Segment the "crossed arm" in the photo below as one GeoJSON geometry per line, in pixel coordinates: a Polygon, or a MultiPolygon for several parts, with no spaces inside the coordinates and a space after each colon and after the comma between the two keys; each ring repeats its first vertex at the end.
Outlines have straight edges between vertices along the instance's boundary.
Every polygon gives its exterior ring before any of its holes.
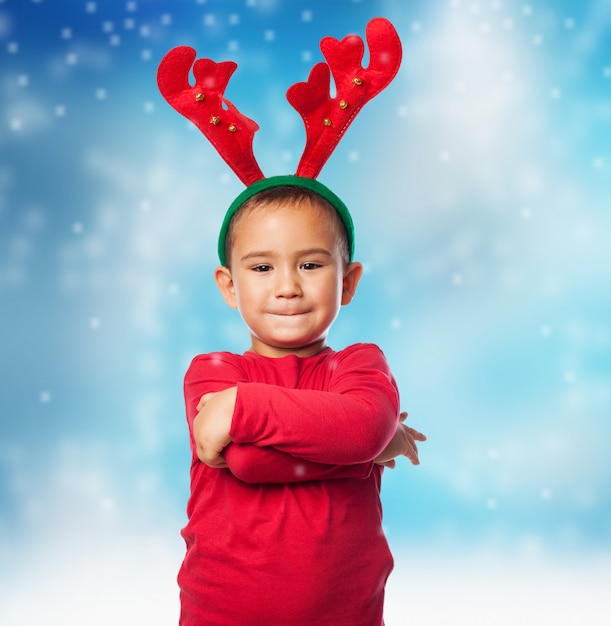
{"type": "MultiPolygon", "coordinates": [[[[198,458],[210,467],[221,468],[230,467],[233,474],[246,482],[268,483],[273,482],[300,482],[306,480],[336,479],[349,477],[366,478],[372,469],[371,461],[346,466],[328,465],[301,459],[271,447],[260,447],[249,445],[232,444],[230,433],[237,392],[237,387],[231,387],[223,391],[205,394],[200,400],[197,407],[198,412],[193,424],[193,431],[198,458]]],[[[400,421],[391,440],[380,454],[373,460],[376,464],[390,468],[395,468],[397,457],[404,456],[415,465],[419,464],[417,442],[424,442],[426,438],[422,433],[406,425],[407,412],[401,412],[400,421]]]]}
{"type": "MultiPolygon", "coordinates": [[[[414,464],[419,464],[416,442],[425,440],[424,435],[405,425],[406,413],[402,413],[397,421],[396,388],[383,376],[371,371],[368,378],[357,378],[358,384],[342,380],[332,392],[281,388],[261,383],[250,383],[237,375],[232,379],[238,383],[227,387],[225,371],[223,389],[198,395],[206,389],[192,385],[187,395],[192,403],[189,408],[194,450],[203,463],[216,468],[229,468],[236,477],[248,482],[293,482],[351,477],[366,478],[371,472],[374,463],[392,468],[398,456],[405,456],[414,464]]],[[[221,386],[205,381],[208,389],[221,386]]]]}

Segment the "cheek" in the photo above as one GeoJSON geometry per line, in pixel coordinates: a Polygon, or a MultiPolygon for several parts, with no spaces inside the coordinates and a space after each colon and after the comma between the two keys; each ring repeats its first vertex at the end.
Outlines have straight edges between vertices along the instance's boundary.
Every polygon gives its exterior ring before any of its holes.
{"type": "Polygon", "coordinates": [[[238,303],[251,304],[255,303],[261,299],[263,289],[247,280],[243,280],[236,284],[235,291],[238,303]]]}
{"type": "Polygon", "coordinates": [[[329,281],[325,287],[321,292],[321,295],[324,302],[328,303],[328,306],[339,307],[341,303],[342,294],[343,290],[343,283],[340,279],[340,281],[329,281]]]}

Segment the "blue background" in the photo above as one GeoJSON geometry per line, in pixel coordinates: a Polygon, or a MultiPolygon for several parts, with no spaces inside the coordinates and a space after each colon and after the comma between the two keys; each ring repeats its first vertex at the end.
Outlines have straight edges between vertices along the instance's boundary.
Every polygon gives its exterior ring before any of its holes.
{"type": "Polygon", "coordinates": [[[355,301],[342,311],[330,338],[335,349],[360,340],[379,343],[392,365],[411,424],[427,434],[418,469],[405,462],[384,477],[385,525],[398,565],[389,585],[387,624],[511,623],[593,624],[609,615],[608,584],[611,579],[611,252],[611,3],[606,0],[571,1],[225,0],[52,1],[0,0],[0,622],[7,625],[177,623],[176,574],[182,556],[189,459],[181,377],[194,354],[220,349],[243,351],[249,342],[238,316],[224,305],[212,281],[216,238],[225,209],[243,187],[198,131],[164,102],[156,88],[156,65],[172,46],[190,44],[202,56],[239,63],[225,95],[258,125],[254,151],[265,175],[293,173],[305,142],[302,120],[284,99],[287,87],[304,79],[321,56],[317,44],[323,36],[363,35],[366,21],[380,14],[394,21],[404,44],[404,61],[395,82],[363,110],[319,176],[349,204],[356,224],[358,258],[367,269],[355,301]]]}

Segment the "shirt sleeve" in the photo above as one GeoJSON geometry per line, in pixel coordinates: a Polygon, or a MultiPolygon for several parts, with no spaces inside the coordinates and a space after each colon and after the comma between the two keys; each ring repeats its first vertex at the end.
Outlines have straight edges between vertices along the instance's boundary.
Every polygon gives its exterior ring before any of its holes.
{"type": "Polygon", "coordinates": [[[254,444],[260,447],[272,447],[305,460],[324,464],[347,465],[371,461],[379,455],[394,435],[398,424],[399,400],[397,387],[384,356],[378,347],[370,344],[361,344],[333,355],[332,371],[326,390],[294,389],[263,383],[239,382],[236,404],[230,434],[232,441],[241,444],[254,444]]]}
{"type": "Polygon", "coordinates": [[[232,443],[224,450],[224,457],[231,472],[235,477],[245,482],[252,484],[275,483],[289,483],[350,478],[365,479],[369,477],[373,468],[373,462],[348,465],[331,465],[313,462],[298,458],[271,447],[260,447],[253,445],[243,445],[232,443]]]}
{"type": "Polygon", "coordinates": [[[245,382],[248,378],[234,355],[230,353],[219,352],[200,355],[194,358],[187,371],[184,382],[184,392],[191,447],[193,453],[195,456],[195,443],[193,435],[193,422],[198,413],[197,406],[202,396],[207,393],[220,392],[241,382],[245,382]]]}

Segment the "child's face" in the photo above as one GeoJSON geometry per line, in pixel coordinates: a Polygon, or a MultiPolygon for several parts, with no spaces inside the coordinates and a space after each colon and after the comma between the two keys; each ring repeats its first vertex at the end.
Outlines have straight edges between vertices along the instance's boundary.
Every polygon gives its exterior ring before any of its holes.
{"type": "Polygon", "coordinates": [[[351,302],[363,268],[358,262],[345,266],[333,221],[322,209],[307,202],[297,207],[290,205],[258,207],[242,217],[236,231],[231,251],[230,268],[218,267],[214,276],[228,306],[238,309],[251,334],[253,351],[265,356],[278,357],[290,354],[305,356],[315,354],[325,347],[328,332],[342,305],[351,302]]]}

